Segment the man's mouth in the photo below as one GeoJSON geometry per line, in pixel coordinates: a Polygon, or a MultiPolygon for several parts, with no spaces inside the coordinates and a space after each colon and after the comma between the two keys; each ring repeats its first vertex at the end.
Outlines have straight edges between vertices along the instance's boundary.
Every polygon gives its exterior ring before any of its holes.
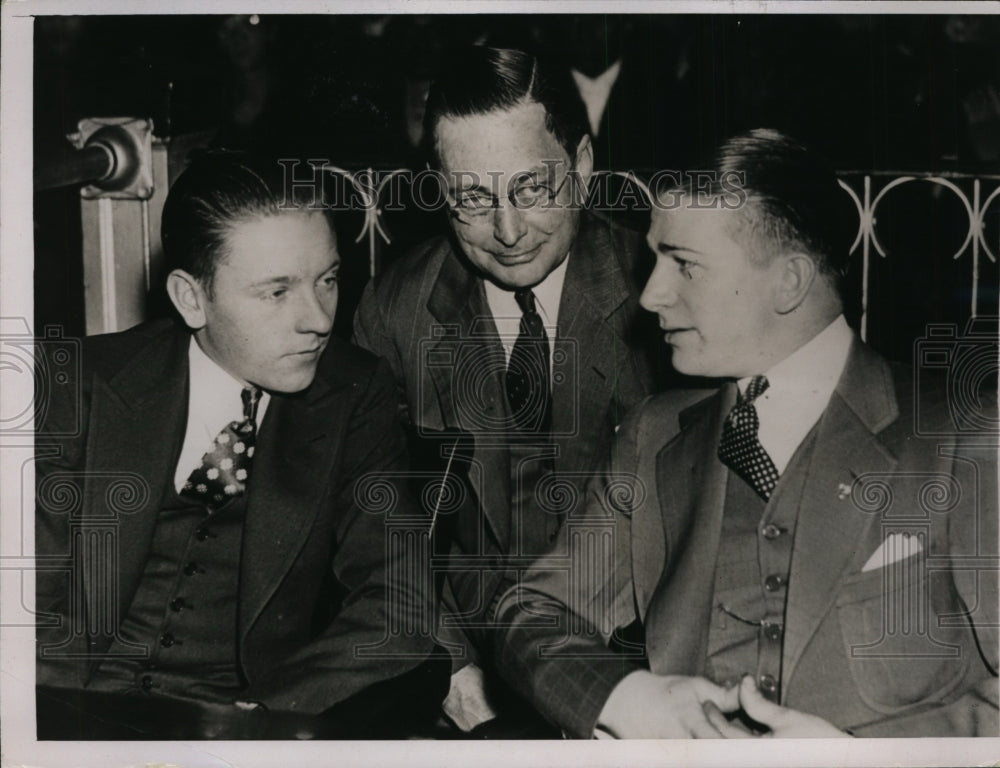
{"type": "Polygon", "coordinates": [[[318,356],[323,350],[326,344],[320,344],[315,346],[308,349],[299,351],[291,354],[295,356],[309,357],[314,356],[318,356]]]}
{"type": "Polygon", "coordinates": [[[533,248],[513,253],[492,253],[494,259],[504,266],[511,266],[527,262],[533,259],[540,247],[540,245],[533,248]]]}
{"type": "Polygon", "coordinates": [[[681,334],[695,330],[689,327],[667,326],[663,326],[661,323],[661,328],[664,332],[667,343],[681,334]]]}

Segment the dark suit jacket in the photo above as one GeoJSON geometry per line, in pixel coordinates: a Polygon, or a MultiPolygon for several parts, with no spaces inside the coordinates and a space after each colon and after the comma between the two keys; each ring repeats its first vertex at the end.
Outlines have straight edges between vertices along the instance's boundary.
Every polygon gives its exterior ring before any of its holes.
{"type": "MultiPolygon", "coordinates": [[[[818,425],[813,452],[801,471],[784,473],[774,497],[797,513],[787,598],[782,659],[782,704],[820,716],[862,736],[997,735],[997,512],[996,449],[974,435],[927,437],[926,432],[947,432],[949,420],[944,390],[923,386],[917,403],[911,372],[895,369],[856,340],[841,379],[818,425]],[[868,560],[894,531],[920,535],[925,551],[894,565],[865,569],[868,560]],[[917,406],[924,435],[914,429],[917,406]]],[[[555,557],[498,601],[498,664],[503,674],[549,718],[576,737],[588,737],[612,688],[639,663],[601,650],[614,630],[638,617],[644,624],[649,667],[657,674],[703,675],[728,471],[715,456],[724,418],[735,402],[736,386],[730,383],[708,398],[702,394],[656,396],[634,411],[620,431],[605,472],[589,486],[587,517],[568,521],[556,555],[572,553],[579,544],[613,530],[613,562],[587,559],[590,569],[565,604],[566,573],[555,557]],[[583,628],[568,632],[571,610],[583,628]]]]}
{"type": "MultiPolygon", "coordinates": [[[[501,427],[508,409],[503,382],[505,357],[486,299],[483,283],[445,238],[420,247],[368,284],[355,320],[355,342],[388,360],[396,377],[408,421],[421,438],[415,451],[447,454],[457,445],[472,502],[451,516],[454,564],[462,558],[473,567],[486,567],[483,578],[452,579],[459,606],[480,620],[502,575],[501,564],[520,553],[513,538],[508,446],[511,438],[501,427]]],[[[583,213],[581,227],[570,255],[560,305],[554,358],[553,396],[554,470],[574,490],[560,499],[568,501],[581,492],[604,455],[604,449],[625,412],[651,391],[653,375],[649,340],[658,336],[638,329],[643,245],[639,235],[583,213]]]]}
{"type": "MultiPolygon", "coordinates": [[[[263,701],[270,709],[316,714],[370,685],[413,668],[431,653],[430,633],[389,634],[389,612],[395,612],[405,628],[429,623],[434,599],[425,579],[402,583],[399,575],[426,570],[426,562],[404,562],[404,552],[387,547],[388,522],[408,514],[411,525],[426,532],[426,521],[417,522],[404,492],[393,510],[364,495],[359,483],[378,474],[392,485],[405,466],[405,443],[397,421],[393,383],[385,364],[333,337],[322,358],[313,385],[298,395],[274,394],[259,431],[244,529],[238,595],[238,664],[248,684],[240,698],[263,701]]],[[[68,688],[85,688],[128,610],[143,571],[166,484],[173,482],[175,455],[186,425],[189,333],[169,321],[155,321],[119,334],[87,338],[82,344],[81,377],[69,383],[40,416],[37,471],[36,546],[40,569],[37,581],[39,684],[68,688]],[[104,553],[110,558],[111,581],[101,576],[104,553]],[[81,536],[92,544],[80,549],[81,536]]]]}

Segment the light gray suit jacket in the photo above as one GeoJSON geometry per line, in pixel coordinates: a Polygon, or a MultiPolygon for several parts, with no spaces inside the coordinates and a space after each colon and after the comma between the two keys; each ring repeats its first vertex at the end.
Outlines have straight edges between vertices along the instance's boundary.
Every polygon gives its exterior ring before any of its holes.
{"type": "MultiPolygon", "coordinates": [[[[943,437],[918,434],[914,426],[917,407],[923,432],[943,433],[951,423],[944,389],[922,387],[918,403],[910,371],[894,368],[856,339],[837,388],[816,429],[812,456],[781,477],[774,498],[797,518],[786,607],[782,665],[782,704],[820,716],[861,736],[998,735],[997,688],[997,478],[995,446],[971,433],[943,437]],[[923,552],[880,568],[864,568],[889,535],[902,532],[921,537],[923,552]]],[[[589,485],[587,512],[578,520],[568,520],[554,555],[499,601],[495,617],[501,628],[497,651],[500,672],[547,717],[573,736],[588,737],[611,690],[625,675],[641,666],[641,660],[603,650],[614,631],[638,617],[644,626],[649,668],[659,674],[703,675],[728,471],[715,456],[724,418],[736,400],[736,387],[730,383],[709,397],[698,393],[651,397],[632,413],[619,433],[604,472],[589,485]],[[582,555],[581,545],[609,536],[607,561],[582,555]],[[587,563],[585,574],[569,577],[570,600],[563,600],[572,563],[587,563]]]]}

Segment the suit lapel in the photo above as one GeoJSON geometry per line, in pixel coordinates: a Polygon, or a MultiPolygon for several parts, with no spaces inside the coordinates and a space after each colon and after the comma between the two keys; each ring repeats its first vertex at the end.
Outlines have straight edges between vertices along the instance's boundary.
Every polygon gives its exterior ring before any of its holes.
{"type": "MultiPolygon", "coordinates": [[[[131,362],[109,381],[98,379],[94,383],[87,452],[87,474],[82,514],[87,525],[114,525],[118,550],[118,579],[115,585],[119,619],[125,616],[143,570],[166,484],[172,481],[174,452],[186,426],[189,333],[171,328],[168,332],[149,337],[150,341],[131,362]],[[141,503],[116,510],[117,500],[125,498],[125,494],[116,494],[113,487],[120,482],[119,489],[134,488],[141,503]]],[[[88,606],[105,605],[102,582],[94,582],[93,568],[84,570],[84,585],[88,606]]]]}
{"type": "Polygon", "coordinates": [[[600,418],[585,418],[584,414],[604,414],[614,394],[621,374],[628,378],[629,350],[623,321],[615,314],[629,296],[629,283],[622,272],[606,227],[584,215],[584,221],[570,257],[561,296],[553,371],[553,425],[559,450],[558,466],[586,469],[583,459],[591,454],[604,426],[600,418]]]}
{"type": "Polygon", "coordinates": [[[259,432],[250,484],[241,560],[239,625],[241,638],[245,636],[298,555],[321,509],[322,498],[330,479],[330,466],[337,456],[335,437],[343,432],[342,424],[348,417],[349,398],[336,396],[336,389],[318,377],[303,395],[273,395],[259,432]]]}
{"type": "Polygon", "coordinates": [[[507,406],[502,380],[507,361],[486,300],[482,281],[463,264],[453,250],[444,259],[427,304],[428,310],[442,326],[441,337],[433,347],[427,359],[435,364],[427,365],[442,411],[442,418],[446,431],[475,436],[475,442],[468,470],[473,487],[482,490],[481,506],[483,514],[501,548],[506,549],[509,543],[511,525],[509,456],[503,440],[490,436],[497,426],[507,422],[507,406]]]}
{"type": "Polygon", "coordinates": [[[715,456],[723,419],[736,401],[736,387],[731,383],[711,397],[681,413],[681,433],[663,448],[657,458],[657,487],[666,538],[666,558],[647,619],[647,648],[652,671],[662,674],[701,674],[707,640],[714,584],[714,576],[725,502],[727,471],[715,456]]]}
{"type": "Polygon", "coordinates": [[[782,677],[789,682],[806,645],[832,607],[835,598],[857,555],[857,543],[863,540],[868,527],[877,523],[877,516],[861,510],[851,501],[850,488],[856,479],[866,473],[890,472],[897,461],[876,435],[899,416],[890,371],[885,361],[855,339],[847,364],[832,398],[819,423],[816,441],[800,503],[794,541],[786,611],[786,624],[789,629],[784,645],[782,677]]]}

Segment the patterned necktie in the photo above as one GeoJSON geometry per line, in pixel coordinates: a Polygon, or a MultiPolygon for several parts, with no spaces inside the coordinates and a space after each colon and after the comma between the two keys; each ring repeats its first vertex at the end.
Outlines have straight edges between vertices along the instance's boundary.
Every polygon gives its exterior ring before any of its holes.
{"type": "Polygon", "coordinates": [[[519,334],[512,349],[506,373],[505,382],[508,402],[512,416],[514,429],[524,432],[549,432],[551,413],[551,394],[549,376],[549,348],[547,336],[542,320],[535,308],[535,297],[530,289],[515,291],[515,298],[522,312],[519,334]]]}
{"type": "Polygon", "coordinates": [[[726,419],[718,451],[720,460],[751,485],[764,500],[768,500],[777,482],[779,475],[773,462],[758,440],[759,421],[757,412],[753,403],[770,385],[765,376],[754,376],[726,419]]]}
{"type": "Polygon", "coordinates": [[[203,455],[201,465],[191,473],[182,489],[181,494],[206,505],[213,511],[235,497],[245,492],[253,456],[256,437],[256,413],[261,394],[260,389],[252,386],[241,390],[244,420],[230,422],[216,437],[210,450],[203,455]]]}

